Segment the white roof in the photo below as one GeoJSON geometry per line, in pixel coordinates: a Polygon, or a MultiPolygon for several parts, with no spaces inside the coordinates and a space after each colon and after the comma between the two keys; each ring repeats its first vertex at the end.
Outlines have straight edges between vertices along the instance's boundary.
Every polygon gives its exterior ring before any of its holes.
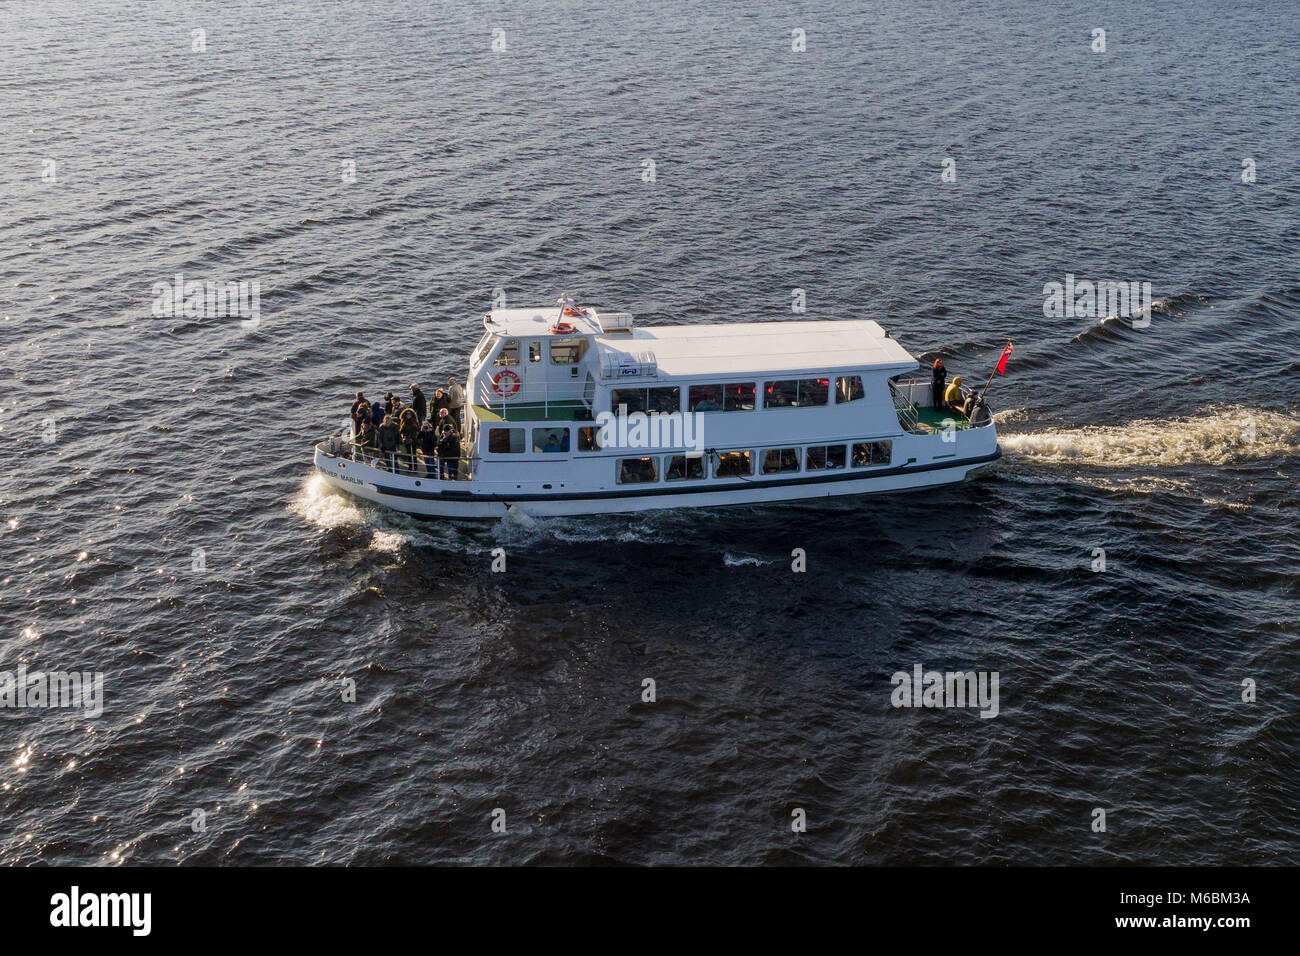
{"type": "Polygon", "coordinates": [[[739,374],[752,375],[829,372],[863,369],[906,371],[917,369],[919,362],[875,322],[867,320],[812,320],[772,322],[639,327],[628,333],[592,336],[601,351],[630,355],[651,351],[656,359],[659,377],[694,378],[739,374]]]}

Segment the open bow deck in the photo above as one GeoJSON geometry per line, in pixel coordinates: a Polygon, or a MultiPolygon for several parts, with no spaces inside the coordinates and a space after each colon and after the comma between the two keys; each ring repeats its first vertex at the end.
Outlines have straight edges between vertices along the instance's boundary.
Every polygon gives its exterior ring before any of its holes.
{"type": "Polygon", "coordinates": [[[415,515],[473,518],[497,518],[513,505],[537,515],[569,515],[772,502],[914,489],[957,481],[1000,456],[991,414],[966,388],[936,402],[928,375],[919,374],[919,363],[873,320],[803,321],[636,328],[631,315],[580,308],[566,298],[557,308],[498,310],[483,317],[485,332],[470,361],[456,478],[440,478],[436,463],[416,453],[386,454],[344,432],[316,445],[315,465],[330,483],[357,496],[415,515]]]}

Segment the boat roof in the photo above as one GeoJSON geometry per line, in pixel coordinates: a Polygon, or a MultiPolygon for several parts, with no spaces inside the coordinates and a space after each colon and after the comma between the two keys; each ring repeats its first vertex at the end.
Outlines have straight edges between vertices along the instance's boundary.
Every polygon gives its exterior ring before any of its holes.
{"type": "MultiPolygon", "coordinates": [[[[874,320],[805,320],[686,325],[640,326],[624,331],[605,331],[595,309],[564,318],[580,335],[589,336],[595,347],[614,362],[643,360],[645,351],[653,353],[659,377],[697,378],[739,374],[753,375],[830,372],[854,369],[874,369],[893,372],[916,370],[918,362],[874,320]]],[[[552,337],[550,329],[560,316],[558,306],[540,308],[495,310],[484,317],[486,330],[504,337],[552,337]]]]}
{"type": "Polygon", "coordinates": [[[873,369],[902,372],[916,369],[919,362],[872,320],[809,320],[795,321],[642,327],[633,329],[630,333],[596,335],[593,341],[604,351],[629,355],[649,351],[655,356],[659,377],[697,378],[741,374],[758,375],[829,372],[859,369],[873,369]]]}

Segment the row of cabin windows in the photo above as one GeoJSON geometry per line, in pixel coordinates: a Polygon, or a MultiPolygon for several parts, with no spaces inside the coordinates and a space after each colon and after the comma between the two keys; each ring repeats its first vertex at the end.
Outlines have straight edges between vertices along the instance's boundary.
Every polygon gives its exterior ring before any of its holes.
{"type": "MultiPolygon", "coordinates": [[[[501,426],[488,428],[488,453],[509,455],[557,453],[568,453],[571,449],[569,428],[565,426],[539,427],[530,429],[501,426]]],[[[846,467],[846,445],[807,446],[805,468],[811,470],[846,467]]],[[[889,462],[889,442],[861,442],[853,445],[853,467],[889,462]],[[884,448],[884,460],[877,458],[884,448]]],[[[765,451],[763,474],[800,470],[798,448],[765,451]]],[[[578,453],[602,451],[599,426],[578,426],[576,440],[578,453]]]]}
{"type": "MultiPolygon", "coordinates": [[[[892,441],[872,441],[847,444],[825,445],[762,450],[756,453],[748,450],[717,453],[712,478],[753,477],[756,461],[762,475],[797,473],[803,470],[808,472],[834,469],[875,467],[889,464],[892,456],[892,441]]],[[[662,472],[664,482],[707,479],[709,469],[704,456],[664,455],[615,459],[616,480],[620,484],[657,483],[662,472]]]]}
{"type": "MultiPolygon", "coordinates": [[[[688,411],[693,412],[754,410],[756,403],[756,382],[697,385],[687,386],[688,411]]],[[[831,379],[819,378],[772,381],[764,383],[763,408],[824,406],[830,402],[831,379]]],[[[628,413],[639,412],[675,413],[681,410],[680,387],[646,387],[640,388],[614,389],[611,393],[611,408],[616,410],[625,405],[628,413]]],[[[859,400],[865,396],[861,376],[836,376],[834,391],[836,405],[859,400]]]]}
{"type": "MultiPolygon", "coordinates": [[[[586,338],[549,339],[550,362],[554,365],[575,365],[580,362],[588,344],[586,338]]],[[[494,367],[518,366],[521,362],[521,344],[519,339],[507,339],[494,358],[492,363],[494,367]]],[[[543,359],[543,340],[531,340],[526,342],[527,360],[529,364],[541,363],[543,359]]]]}

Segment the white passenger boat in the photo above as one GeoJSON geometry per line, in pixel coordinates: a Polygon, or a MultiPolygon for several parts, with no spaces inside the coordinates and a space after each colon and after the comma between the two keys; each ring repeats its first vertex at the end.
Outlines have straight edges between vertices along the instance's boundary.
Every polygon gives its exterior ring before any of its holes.
{"type": "Polygon", "coordinates": [[[793,321],[638,327],[628,313],[604,313],[563,298],[556,307],[496,310],[483,317],[484,335],[473,352],[467,378],[459,473],[455,479],[437,477],[437,469],[359,447],[347,431],[316,444],[315,466],[331,485],[356,496],[414,515],[480,519],[504,516],[511,507],[536,515],[569,515],[739,505],[911,490],[955,482],[1000,457],[994,424],[983,402],[970,417],[950,407],[934,407],[929,372],[876,322],[867,320],[793,321]]]}

